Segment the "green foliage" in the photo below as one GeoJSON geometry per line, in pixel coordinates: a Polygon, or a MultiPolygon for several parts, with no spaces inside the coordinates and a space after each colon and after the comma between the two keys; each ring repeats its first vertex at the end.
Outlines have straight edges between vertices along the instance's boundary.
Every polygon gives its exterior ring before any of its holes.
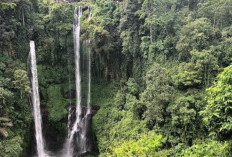
{"type": "Polygon", "coordinates": [[[48,103],[47,105],[49,109],[49,120],[55,122],[61,121],[66,115],[67,113],[66,107],[67,103],[63,97],[61,91],[61,86],[57,85],[52,85],[54,86],[49,86],[47,90],[48,98],[48,103]]]}
{"type": "MultiPolygon", "coordinates": [[[[221,69],[231,64],[232,52],[231,41],[232,33],[231,25],[232,23],[231,0],[99,0],[67,1],[55,0],[1,0],[0,7],[0,117],[9,117],[15,126],[7,128],[9,136],[3,139],[2,149],[5,156],[19,156],[23,147],[19,144],[22,140],[29,141],[28,137],[23,138],[29,130],[32,118],[27,96],[29,85],[25,65],[29,50],[28,39],[36,41],[36,49],[41,102],[43,109],[49,112],[48,119],[48,124],[45,130],[54,129],[58,135],[63,135],[65,126],[64,119],[66,115],[67,95],[69,88],[74,92],[74,84],[68,85],[68,81],[74,82],[75,67],[73,61],[73,38],[72,34],[73,12],[75,5],[92,6],[92,17],[88,20],[88,10],[84,11],[81,20],[81,41],[90,38],[91,42],[91,70],[93,78],[91,93],[91,104],[101,106],[93,119],[93,128],[101,156],[167,156],[168,150],[176,146],[175,153],[184,156],[228,156],[222,153],[227,144],[212,141],[208,142],[204,140],[209,130],[213,134],[225,141],[231,138],[231,106],[230,71],[228,67],[224,73],[219,75],[218,80],[212,87],[207,90],[207,96],[204,100],[205,88],[209,87],[221,69]],[[203,144],[192,145],[196,139],[203,139],[203,144]],[[19,143],[14,141],[15,137],[20,137],[19,143]],[[202,111],[204,123],[198,112],[202,111]],[[160,139],[161,134],[168,140],[160,139]],[[154,130],[160,135],[153,134],[154,130]],[[203,110],[206,101],[207,107],[203,110]]],[[[86,96],[86,85],[82,85],[83,101],[86,96]]],[[[86,60],[83,58],[81,66],[85,65],[86,60]]],[[[85,68],[81,67],[82,72],[86,72],[85,68]]],[[[80,57],[85,57],[83,52],[80,57]]],[[[69,101],[74,103],[74,99],[69,101]]]]}
{"type": "Polygon", "coordinates": [[[19,157],[22,151],[22,147],[21,147],[23,143],[23,139],[19,136],[17,136],[13,137],[14,138],[4,140],[2,143],[3,148],[0,148],[1,152],[0,157],[19,157]]]}
{"type": "MultiPolygon", "coordinates": [[[[229,147],[228,143],[221,143],[217,141],[208,141],[208,142],[200,144],[196,144],[188,148],[175,152],[173,149],[170,153],[170,156],[177,157],[213,157],[211,156],[218,157],[224,157],[229,156],[229,150],[228,152],[229,147]]],[[[178,149],[177,147],[176,151],[178,149]]]]}
{"type": "MultiPolygon", "coordinates": [[[[29,89],[29,82],[26,71],[22,70],[24,69],[23,63],[22,65],[18,59],[13,61],[11,57],[4,54],[2,54],[0,58],[1,62],[0,73],[0,116],[0,128],[1,136],[0,138],[1,142],[0,146],[1,151],[0,156],[19,156],[21,153],[24,147],[22,144],[24,142],[23,140],[26,133],[30,128],[31,120],[31,109],[28,103],[28,99],[27,95],[29,89]],[[2,118],[4,117],[10,117],[8,118],[2,118]],[[20,95],[20,90],[22,91],[20,95]],[[7,137],[8,138],[2,138],[7,137]]],[[[25,144],[26,146],[26,141],[25,144]]]]}
{"type": "MultiPolygon", "coordinates": [[[[66,31],[70,31],[72,28],[72,19],[73,17],[71,16],[73,12],[72,9],[73,8],[72,5],[57,3],[55,3],[49,7],[49,15],[48,15],[45,17],[44,18],[45,20],[50,22],[51,26],[56,25],[55,31],[57,31],[61,33],[66,33],[66,31]]],[[[49,28],[53,30],[54,28],[55,27],[51,28],[49,28]]]]}
{"type": "Polygon", "coordinates": [[[106,80],[100,80],[102,79],[95,78],[92,82],[91,95],[92,103],[97,106],[103,106],[103,107],[108,105],[112,103],[114,97],[116,92],[118,89],[118,81],[110,82],[111,83],[104,81],[106,80]],[[99,99],[100,98],[102,99],[99,99]]]}
{"type": "Polygon", "coordinates": [[[187,87],[187,88],[192,87],[196,87],[200,86],[202,82],[202,78],[199,74],[194,68],[194,64],[190,63],[182,63],[181,65],[180,63],[178,70],[178,74],[173,76],[173,78],[175,82],[175,83],[178,87],[179,89],[183,89],[187,87]]]}
{"type": "Polygon", "coordinates": [[[0,88],[0,101],[1,105],[4,105],[5,107],[7,99],[10,99],[13,95],[14,94],[10,91],[1,87],[0,88]]]}
{"type": "Polygon", "coordinates": [[[231,34],[232,36],[231,31],[232,33],[232,27],[227,27],[222,30],[222,35],[223,39],[220,44],[214,47],[213,46],[213,51],[216,51],[214,52],[219,59],[220,60],[219,64],[220,64],[224,67],[229,66],[232,62],[231,58],[232,55],[231,51],[232,53],[231,47],[232,39],[231,34]]]}
{"type": "Polygon", "coordinates": [[[15,1],[11,2],[7,2],[6,0],[2,0],[0,3],[0,8],[4,10],[9,9],[14,9],[16,7],[16,3],[12,3],[15,1]]]}
{"type": "Polygon", "coordinates": [[[201,113],[203,115],[204,119],[203,119],[206,125],[211,132],[211,135],[218,137],[231,138],[230,134],[232,130],[232,122],[231,111],[232,107],[231,105],[232,99],[231,101],[232,95],[231,96],[232,90],[232,84],[231,86],[232,80],[231,81],[232,71],[232,66],[228,66],[230,67],[225,68],[223,72],[222,73],[218,75],[218,81],[214,83],[214,85],[207,90],[207,94],[208,94],[206,98],[207,102],[207,104],[205,108],[201,113]]]}
{"type": "Polygon", "coordinates": [[[126,83],[128,90],[129,93],[133,95],[137,95],[139,92],[139,87],[134,78],[129,78],[127,82],[126,83]]]}
{"type": "Polygon", "coordinates": [[[23,70],[19,69],[20,70],[16,70],[14,73],[14,77],[15,81],[13,81],[13,82],[15,86],[15,88],[20,90],[20,96],[22,100],[23,93],[25,93],[29,92],[30,88],[30,85],[29,80],[27,74],[27,72],[23,70]]]}
{"type": "MultiPolygon", "coordinates": [[[[112,90],[111,86],[106,87],[102,86],[100,90],[111,94],[101,100],[103,104],[102,104],[100,109],[94,117],[94,129],[97,136],[98,142],[98,147],[103,157],[106,152],[106,154],[111,152],[113,148],[117,147],[119,145],[123,142],[131,139],[136,139],[141,133],[146,132],[145,124],[137,119],[137,114],[133,112],[137,106],[138,101],[134,95],[127,93],[125,97],[122,93],[123,91],[119,90],[115,96],[116,91],[112,90]],[[109,101],[105,101],[105,99],[108,100],[109,101]]],[[[129,84],[132,82],[128,80],[129,84]]],[[[93,89],[95,88],[93,85],[93,89]]]]}
{"type": "MultiPolygon", "coordinates": [[[[167,110],[171,114],[170,123],[172,129],[170,129],[173,134],[175,134],[175,136],[170,138],[173,138],[170,142],[174,144],[176,143],[180,143],[181,142],[187,144],[197,135],[197,112],[195,104],[196,100],[191,96],[185,96],[181,97],[178,97],[174,103],[175,104],[170,105],[167,110]]],[[[172,134],[168,135],[171,136],[171,135],[172,134]]]]}
{"type": "Polygon", "coordinates": [[[131,140],[123,142],[123,143],[115,148],[113,148],[113,154],[109,156],[125,157],[128,156],[128,157],[133,156],[137,157],[156,156],[156,153],[160,147],[161,147],[163,142],[165,142],[165,139],[160,135],[158,135],[153,132],[149,132],[149,133],[140,136],[138,140],[131,140]]]}
{"type": "Polygon", "coordinates": [[[92,103],[96,105],[100,106],[100,108],[97,112],[97,113],[93,118],[93,128],[98,140],[98,148],[101,153],[107,152],[109,149],[109,145],[110,138],[109,140],[110,135],[109,132],[113,126],[113,121],[119,114],[115,108],[111,109],[113,102],[113,98],[115,94],[117,89],[113,89],[118,86],[116,86],[112,84],[106,84],[100,81],[100,82],[95,80],[96,82],[97,83],[93,82],[92,91],[92,103]],[[101,97],[101,99],[98,98],[101,97]],[[110,118],[113,117],[115,118],[110,118]]]}
{"type": "Polygon", "coordinates": [[[206,86],[206,87],[211,83],[213,79],[216,75],[219,68],[218,63],[218,62],[217,58],[213,56],[212,52],[209,50],[203,50],[200,52],[196,50],[192,50],[194,51],[191,51],[192,58],[191,59],[191,63],[192,61],[195,65],[194,69],[199,73],[202,79],[202,82],[204,82],[204,86],[206,86]]]}
{"type": "Polygon", "coordinates": [[[212,50],[206,50],[198,51],[195,49],[190,52],[191,56],[191,61],[187,63],[181,63],[179,66],[178,73],[177,75],[173,77],[175,82],[180,89],[182,89],[200,86],[207,87],[209,86],[216,76],[219,69],[218,62],[217,58],[214,56],[212,50]]]}
{"type": "Polygon", "coordinates": [[[38,74],[40,86],[45,87],[43,88],[48,88],[49,84],[61,84],[63,83],[66,78],[67,80],[68,71],[65,69],[58,67],[60,66],[52,67],[49,66],[47,67],[43,65],[39,65],[37,66],[38,70],[38,74]]]}
{"type": "Polygon", "coordinates": [[[232,14],[231,11],[231,1],[229,0],[208,0],[204,2],[203,2],[198,5],[199,7],[199,11],[198,16],[205,17],[206,17],[210,20],[213,25],[214,28],[218,28],[217,27],[221,28],[225,27],[230,26],[231,20],[230,18],[232,14]]]}
{"type": "Polygon", "coordinates": [[[144,116],[148,126],[151,128],[155,125],[160,125],[164,123],[165,119],[165,111],[170,102],[174,99],[173,98],[174,89],[172,85],[172,81],[170,77],[164,68],[157,64],[154,64],[150,70],[146,73],[145,80],[146,88],[142,94],[141,95],[141,99],[142,103],[146,106],[146,110],[143,116],[144,116]]]}
{"type": "Polygon", "coordinates": [[[211,25],[207,20],[206,18],[200,18],[202,19],[197,19],[194,21],[186,25],[181,29],[180,33],[180,37],[176,47],[179,52],[179,58],[183,60],[189,59],[190,51],[194,50],[192,49],[197,49],[198,51],[202,51],[203,49],[207,49],[209,46],[213,44],[214,39],[216,39],[216,32],[211,30],[213,30],[213,29],[211,25]]]}

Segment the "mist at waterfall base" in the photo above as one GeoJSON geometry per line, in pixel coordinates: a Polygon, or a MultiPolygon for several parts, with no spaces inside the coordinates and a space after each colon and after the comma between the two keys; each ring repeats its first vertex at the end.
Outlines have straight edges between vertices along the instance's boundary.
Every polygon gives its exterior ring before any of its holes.
{"type": "MultiPolygon", "coordinates": [[[[33,41],[30,42],[30,48],[31,63],[30,68],[32,73],[30,77],[32,86],[32,92],[31,96],[33,107],[33,113],[35,125],[35,140],[33,145],[36,145],[33,151],[34,152],[32,156],[45,157],[53,156],[56,157],[77,157],[84,156],[93,152],[94,147],[91,127],[92,121],[91,104],[90,106],[91,98],[91,57],[90,40],[88,39],[84,40],[82,46],[83,53],[81,56],[80,49],[80,19],[82,15],[82,7],[79,7],[79,9],[75,8],[74,12],[73,33],[74,46],[75,64],[75,73],[76,95],[76,102],[75,106],[70,103],[68,109],[67,135],[67,137],[63,144],[63,148],[59,150],[53,151],[45,150],[46,146],[46,142],[50,143],[49,142],[45,134],[45,139],[43,139],[42,128],[42,118],[45,122],[46,117],[41,115],[40,106],[38,79],[36,65],[35,46],[33,41]],[[82,105],[85,103],[80,99],[82,98],[81,91],[81,83],[86,82],[88,88],[86,93],[87,94],[86,106],[82,105]],[[80,59],[82,56],[84,61],[85,59],[86,64],[82,64],[87,67],[85,73],[86,77],[87,76],[85,80],[81,81],[81,61],[80,59]]],[[[91,10],[88,6],[89,14],[89,20],[91,17],[91,10]]],[[[70,78],[69,81],[70,84],[70,78]]]]}

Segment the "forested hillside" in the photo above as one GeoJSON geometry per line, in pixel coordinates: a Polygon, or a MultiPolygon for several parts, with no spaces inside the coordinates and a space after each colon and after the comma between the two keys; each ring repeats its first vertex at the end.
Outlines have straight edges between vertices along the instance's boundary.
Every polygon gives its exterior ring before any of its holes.
{"type": "MultiPolygon", "coordinates": [[[[75,76],[73,36],[73,13],[75,6],[90,6],[92,10],[92,18],[88,18],[89,11],[84,9],[81,19],[81,41],[89,38],[91,42],[91,72],[92,76],[91,89],[91,104],[99,109],[94,116],[92,125],[96,150],[101,157],[230,157],[232,153],[232,0],[81,0],[0,0],[0,157],[32,157],[35,147],[33,117],[30,99],[31,87],[28,72],[29,41],[34,39],[36,47],[40,99],[43,118],[43,130],[48,149],[55,152],[61,149],[66,136],[68,105],[75,103],[75,76]]],[[[87,97],[86,92],[87,87],[85,83],[87,76],[85,66],[81,68],[82,74],[82,92],[83,101],[87,97]]],[[[85,56],[84,47],[81,42],[81,57],[85,56]]],[[[86,64],[84,58],[81,64],[86,64]]]]}

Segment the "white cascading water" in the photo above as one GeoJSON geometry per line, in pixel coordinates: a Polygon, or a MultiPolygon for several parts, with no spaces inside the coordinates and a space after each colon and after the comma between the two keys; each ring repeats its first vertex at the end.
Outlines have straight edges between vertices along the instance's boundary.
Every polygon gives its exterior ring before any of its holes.
{"type": "Polygon", "coordinates": [[[34,41],[30,41],[30,50],[31,68],[31,74],[32,94],[33,111],[35,127],[35,134],[36,138],[37,150],[38,157],[45,157],[47,156],[45,152],[44,143],[42,132],[42,118],[40,108],[40,102],[38,84],[37,67],[36,62],[35,45],[34,41]]]}
{"type": "Polygon", "coordinates": [[[89,48],[90,44],[90,40],[87,40],[87,51],[88,55],[87,53],[88,57],[88,93],[87,97],[88,95],[87,102],[87,115],[90,114],[91,114],[91,103],[90,105],[91,101],[91,57],[90,46],[89,48]]]}
{"type": "Polygon", "coordinates": [[[89,114],[91,114],[91,104],[90,106],[91,96],[91,66],[90,49],[90,40],[88,39],[83,41],[83,49],[86,53],[87,61],[87,78],[88,76],[87,82],[88,80],[87,84],[88,88],[87,93],[87,105],[86,112],[83,119],[82,118],[81,128],[82,126],[81,131],[81,133],[83,136],[81,143],[82,143],[81,149],[82,153],[84,153],[88,151],[87,149],[88,147],[87,140],[88,118],[89,114]]]}
{"type": "Polygon", "coordinates": [[[76,94],[76,120],[74,124],[73,130],[72,131],[76,132],[78,127],[77,126],[79,122],[80,122],[82,109],[81,108],[81,82],[80,65],[80,19],[82,15],[82,9],[83,8],[79,7],[79,13],[74,15],[74,24],[73,28],[74,38],[74,45],[75,63],[76,68],[75,70],[76,94]],[[77,20],[78,18],[78,22],[77,20]]]}
{"type": "MultiPolygon", "coordinates": [[[[74,13],[73,33],[74,35],[74,44],[75,64],[76,68],[75,71],[76,93],[76,109],[75,118],[76,118],[72,126],[72,111],[71,107],[69,108],[68,119],[68,137],[65,143],[64,151],[62,156],[71,157],[75,155],[74,153],[75,139],[73,138],[77,138],[78,152],[76,152],[77,156],[78,156],[87,152],[88,145],[87,142],[87,129],[88,125],[87,123],[88,115],[91,114],[91,104],[90,106],[91,98],[91,56],[90,41],[89,39],[84,41],[83,45],[85,46],[85,51],[87,52],[88,62],[88,83],[87,104],[87,109],[85,114],[84,117],[82,113],[81,100],[81,84],[80,63],[80,21],[82,14],[82,7],[79,7],[78,14],[77,13],[77,8],[75,8],[74,13]],[[74,135],[77,133],[77,136],[74,135]]],[[[89,6],[88,11],[89,9],[89,14],[88,18],[90,21],[91,15],[91,10],[89,6]]]]}
{"type": "MultiPolygon", "coordinates": [[[[65,156],[69,157],[73,156],[73,141],[74,135],[77,131],[78,132],[79,127],[78,124],[80,123],[81,117],[81,111],[82,113],[81,104],[81,84],[80,65],[80,19],[82,15],[82,9],[80,6],[77,15],[77,8],[75,8],[74,13],[73,33],[74,37],[74,45],[75,63],[76,67],[75,72],[76,92],[76,119],[72,128],[73,129],[69,129],[70,131],[70,135],[69,133],[68,139],[66,143],[65,149],[65,156]]],[[[71,114],[70,112],[69,114],[71,114]]]]}
{"type": "MultiPolygon", "coordinates": [[[[87,51],[88,55],[87,53],[88,57],[88,92],[87,107],[87,114],[91,114],[91,104],[90,106],[91,100],[91,54],[90,49],[91,51],[90,44],[90,39],[88,39],[87,42],[87,51]]],[[[91,18],[91,9],[90,7],[88,8],[89,12],[88,20],[92,19],[91,18]]]]}

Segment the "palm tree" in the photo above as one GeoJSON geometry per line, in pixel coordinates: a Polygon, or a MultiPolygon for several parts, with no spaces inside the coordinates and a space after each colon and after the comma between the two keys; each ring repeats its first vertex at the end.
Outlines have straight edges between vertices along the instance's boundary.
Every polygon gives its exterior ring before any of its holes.
{"type": "Polygon", "coordinates": [[[7,137],[8,136],[8,132],[6,131],[6,127],[12,127],[13,126],[12,121],[11,123],[9,118],[1,117],[0,118],[0,133],[3,137],[7,137]]]}

